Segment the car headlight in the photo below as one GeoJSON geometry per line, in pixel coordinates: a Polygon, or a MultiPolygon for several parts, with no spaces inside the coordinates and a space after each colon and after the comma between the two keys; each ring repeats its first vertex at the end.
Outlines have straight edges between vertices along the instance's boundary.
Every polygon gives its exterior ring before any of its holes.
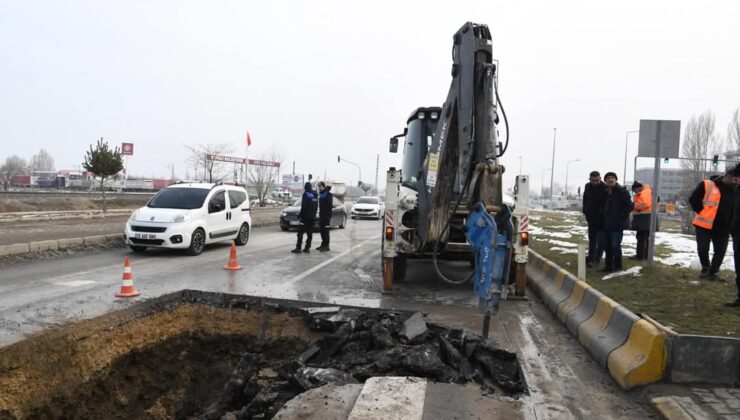
{"type": "Polygon", "coordinates": [[[288,213],[286,212],[282,212],[281,215],[283,217],[287,217],[288,213]]]}
{"type": "Polygon", "coordinates": [[[191,219],[191,215],[188,213],[184,214],[181,214],[176,216],[173,220],[174,223],[181,223],[187,221],[191,219]]]}

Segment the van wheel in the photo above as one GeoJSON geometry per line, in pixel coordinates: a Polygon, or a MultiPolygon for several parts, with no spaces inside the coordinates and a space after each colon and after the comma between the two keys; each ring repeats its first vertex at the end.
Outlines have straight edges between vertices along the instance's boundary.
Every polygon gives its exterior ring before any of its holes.
{"type": "Polygon", "coordinates": [[[289,229],[289,227],[285,226],[281,226],[281,230],[284,231],[288,231],[289,229]]]}
{"type": "Polygon", "coordinates": [[[202,228],[198,228],[192,234],[190,246],[186,249],[186,254],[194,256],[201,254],[204,248],[205,244],[205,233],[202,228]]]}
{"type": "Polygon", "coordinates": [[[241,246],[246,245],[249,239],[249,226],[247,223],[243,223],[241,227],[237,236],[234,241],[235,245],[241,246]]]}

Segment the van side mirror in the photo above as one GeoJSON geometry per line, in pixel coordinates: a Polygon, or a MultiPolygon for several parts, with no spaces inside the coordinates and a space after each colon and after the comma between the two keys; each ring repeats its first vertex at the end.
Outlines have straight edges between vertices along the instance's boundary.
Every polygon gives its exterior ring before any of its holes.
{"type": "Polygon", "coordinates": [[[394,138],[396,137],[390,139],[390,145],[389,149],[390,153],[397,153],[398,149],[398,138],[394,138]]]}

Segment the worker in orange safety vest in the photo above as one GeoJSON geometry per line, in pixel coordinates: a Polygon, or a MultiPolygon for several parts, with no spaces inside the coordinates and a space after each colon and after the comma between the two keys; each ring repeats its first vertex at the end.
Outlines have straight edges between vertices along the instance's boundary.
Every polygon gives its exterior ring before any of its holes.
{"type": "Polygon", "coordinates": [[[637,260],[647,260],[651,219],[653,196],[652,188],[648,185],[644,185],[636,180],[632,185],[632,190],[635,194],[634,199],[634,207],[631,228],[636,231],[637,246],[636,249],[636,255],[630,258],[637,260]]]}
{"type": "Polygon", "coordinates": [[[689,199],[689,203],[696,214],[693,223],[696,232],[697,250],[701,265],[700,278],[712,281],[720,280],[717,274],[723,261],[729,240],[732,218],[732,207],[734,191],[734,177],[730,171],[724,175],[712,177],[699,183],[689,199]],[[712,244],[714,255],[709,260],[709,251],[710,243],[712,244]]]}

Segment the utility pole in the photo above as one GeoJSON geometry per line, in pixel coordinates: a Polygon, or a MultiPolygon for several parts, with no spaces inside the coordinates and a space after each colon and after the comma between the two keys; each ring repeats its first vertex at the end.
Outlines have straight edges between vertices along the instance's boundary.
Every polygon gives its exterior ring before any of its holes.
{"type": "Polygon", "coordinates": [[[628,131],[626,132],[625,141],[625,146],[624,165],[623,176],[622,183],[627,182],[626,175],[627,162],[628,142],[629,134],[632,133],[639,133],[639,130],[631,130],[633,131],[628,131]]]}
{"type": "Polygon", "coordinates": [[[379,192],[378,187],[379,167],[379,154],[377,154],[376,161],[376,169],[375,184],[374,188],[375,194],[373,195],[378,195],[379,192]]]}
{"type": "Polygon", "coordinates": [[[552,171],[551,170],[550,190],[550,200],[552,200],[554,181],[555,156],[556,134],[556,128],[554,128],[553,143],[552,161],[551,165],[552,171]]]}

